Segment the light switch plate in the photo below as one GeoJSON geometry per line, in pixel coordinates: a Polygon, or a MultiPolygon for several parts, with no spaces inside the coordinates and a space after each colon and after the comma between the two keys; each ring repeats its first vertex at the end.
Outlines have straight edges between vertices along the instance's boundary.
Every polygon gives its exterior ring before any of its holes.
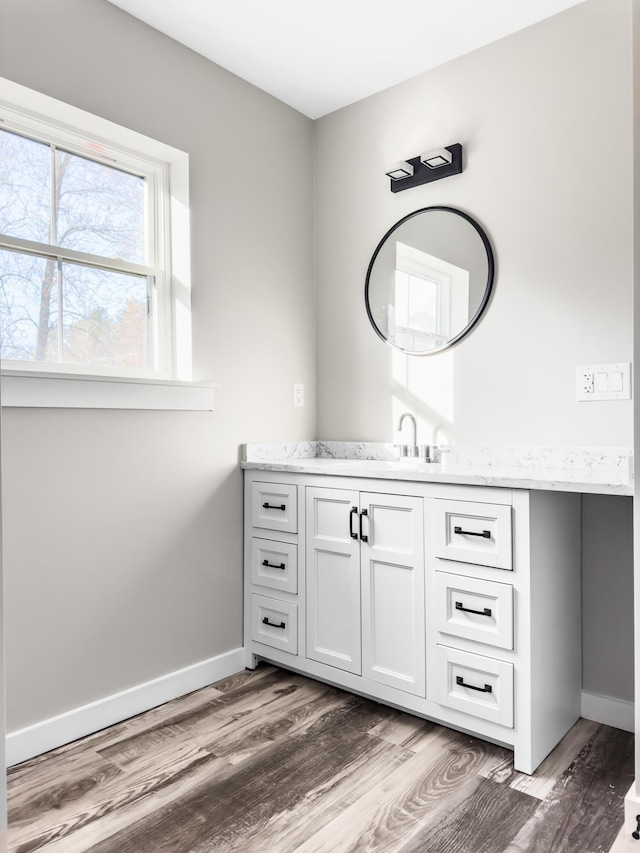
{"type": "Polygon", "coordinates": [[[585,365],[577,367],[577,401],[602,401],[631,399],[631,366],[629,362],[605,364],[585,365]]]}

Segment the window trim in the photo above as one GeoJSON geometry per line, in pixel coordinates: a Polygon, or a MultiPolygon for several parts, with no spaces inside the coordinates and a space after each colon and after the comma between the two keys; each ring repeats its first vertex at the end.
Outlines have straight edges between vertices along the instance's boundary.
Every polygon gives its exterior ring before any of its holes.
{"type": "Polygon", "coordinates": [[[25,373],[21,371],[3,370],[1,396],[2,408],[70,408],[93,409],[140,409],[190,411],[213,411],[215,402],[215,390],[222,386],[215,383],[178,380],[72,374],[25,373]]]}
{"type": "MultiPolygon", "coordinates": [[[[46,137],[44,141],[57,142],[67,148],[73,138],[79,154],[91,157],[91,149],[87,148],[86,138],[99,147],[105,156],[115,155],[112,159],[131,171],[134,164],[142,160],[148,170],[150,160],[159,170],[166,169],[165,190],[157,201],[164,205],[159,214],[164,222],[168,245],[158,245],[158,250],[165,253],[168,280],[164,289],[167,303],[162,331],[169,355],[164,366],[158,365],[158,371],[110,370],[106,371],[67,364],[50,364],[19,362],[4,362],[2,367],[3,391],[20,378],[39,380],[23,387],[42,387],[42,380],[47,379],[58,384],[61,396],[71,399],[74,395],[62,390],[62,383],[74,382],[69,391],[80,390],[78,380],[99,381],[98,389],[104,389],[118,383],[162,388],[177,387],[183,382],[192,389],[190,244],[189,189],[189,159],[187,153],[105,119],[0,77],[0,125],[12,131],[16,122],[42,128],[53,126],[52,135],[60,134],[63,140],[46,137]],[[84,150],[78,140],[83,138],[85,142],[84,150]]],[[[126,386],[125,401],[130,403],[131,389],[126,386]]],[[[217,387],[211,383],[205,383],[208,388],[217,387]]],[[[3,407],[7,395],[2,393],[3,407]]],[[[76,405],[83,406],[81,398],[76,405]]]]}

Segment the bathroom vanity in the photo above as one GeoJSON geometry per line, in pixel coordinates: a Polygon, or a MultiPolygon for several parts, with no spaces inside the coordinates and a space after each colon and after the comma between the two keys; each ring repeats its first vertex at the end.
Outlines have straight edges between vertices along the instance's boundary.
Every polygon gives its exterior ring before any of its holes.
{"type": "Polygon", "coordinates": [[[311,456],[287,457],[286,446],[282,456],[247,452],[245,468],[245,663],[252,669],[260,658],[514,749],[514,768],[531,774],[580,716],[581,680],[580,491],[623,493],[630,488],[623,460],[617,473],[590,470],[557,472],[548,469],[447,463],[443,465],[311,456]]]}

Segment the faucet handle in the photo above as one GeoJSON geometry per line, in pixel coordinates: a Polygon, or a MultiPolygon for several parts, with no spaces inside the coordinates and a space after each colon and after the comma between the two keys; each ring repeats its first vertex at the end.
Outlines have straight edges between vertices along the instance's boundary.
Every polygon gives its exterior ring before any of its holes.
{"type": "Polygon", "coordinates": [[[408,453],[408,445],[404,444],[400,444],[396,445],[393,445],[397,448],[398,452],[398,456],[400,458],[398,459],[407,457],[408,453]]]}
{"type": "Polygon", "coordinates": [[[422,460],[426,462],[437,463],[441,461],[441,454],[445,448],[441,448],[437,445],[420,445],[419,450],[419,455],[422,460]]]}

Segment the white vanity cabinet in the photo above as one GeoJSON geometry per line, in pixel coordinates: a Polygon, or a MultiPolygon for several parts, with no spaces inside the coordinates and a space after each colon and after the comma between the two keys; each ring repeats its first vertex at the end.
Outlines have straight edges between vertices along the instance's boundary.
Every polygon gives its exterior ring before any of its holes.
{"type": "Polygon", "coordinates": [[[307,487],[306,492],[306,597],[307,632],[306,656],[310,659],[425,697],[424,574],[423,502],[421,498],[323,487],[307,487]]]}
{"type": "Polygon", "coordinates": [[[264,470],[245,470],[245,639],[247,667],[264,659],[450,726],[514,748],[515,768],[531,774],[580,715],[581,673],[580,592],[580,496],[568,493],[264,470]]]}

